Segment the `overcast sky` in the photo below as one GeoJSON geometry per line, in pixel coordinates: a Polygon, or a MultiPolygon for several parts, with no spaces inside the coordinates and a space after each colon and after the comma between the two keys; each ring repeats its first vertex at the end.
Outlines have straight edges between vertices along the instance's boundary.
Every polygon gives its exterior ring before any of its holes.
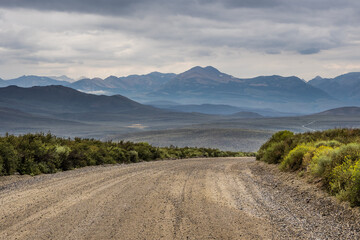
{"type": "Polygon", "coordinates": [[[332,77],[348,72],[360,70],[360,1],[356,0],[203,0],[31,0],[0,0],[0,78],[7,79],[30,74],[51,76],[64,74],[74,78],[82,76],[93,77],[122,76],[132,74],[143,74],[155,71],[180,73],[194,66],[213,66],[224,72],[239,77],[247,77],[276,74],[286,76],[295,75],[307,80],[319,75],[326,77],[332,77]]]}

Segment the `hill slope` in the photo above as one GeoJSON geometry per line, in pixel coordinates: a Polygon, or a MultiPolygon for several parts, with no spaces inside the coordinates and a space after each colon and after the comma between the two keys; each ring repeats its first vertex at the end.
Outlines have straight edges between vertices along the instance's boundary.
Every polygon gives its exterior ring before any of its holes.
{"type": "Polygon", "coordinates": [[[342,108],[329,109],[331,110],[324,111],[314,115],[331,116],[360,116],[360,107],[340,107],[342,108]]]}
{"type": "Polygon", "coordinates": [[[125,112],[128,113],[136,111],[137,112],[141,111],[143,113],[151,111],[155,112],[159,110],[152,107],[140,104],[120,95],[110,96],[86,94],[64,86],[51,86],[39,87],[23,88],[15,86],[11,86],[4,88],[0,88],[0,106],[5,106],[27,112],[48,112],[52,113],[57,112],[73,112],[77,113],[82,112],[102,112],[121,113],[125,112]]]}

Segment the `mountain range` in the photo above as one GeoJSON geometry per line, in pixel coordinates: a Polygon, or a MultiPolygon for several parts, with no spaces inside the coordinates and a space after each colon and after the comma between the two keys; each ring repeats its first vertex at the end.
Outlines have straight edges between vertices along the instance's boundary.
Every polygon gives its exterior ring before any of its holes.
{"type": "MultiPolygon", "coordinates": [[[[349,73],[330,79],[317,77],[308,82],[294,76],[284,77],[276,75],[270,76],[261,76],[253,78],[238,78],[221,72],[213,67],[194,67],[180,74],[155,72],[143,75],[132,75],[125,77],[110,76],[104,79],[96,78],[91,79],[87,78],[73,82],[65,76],[55,77],[23,76],[19,78],[8,80],[0,80],[0,87],[14,85],[22,87],[60,85],[72,88],[87,93],[110,95],[120,94],[139,102],[175,101],[181,105],[196,105],[206,107],[205,104],[229,106],[237,108],[270,109],[277,112],[298,113],[302,114],[319,112],[327,109],[351,105],[360,105],[360,73],[349,73]]],[[[207,109],[199,112],[208,113],[207,109]]]]}
{"type": "Polygon", "coordinates": [[[68,137],[81,137],[98,138],[106,140],[113,139],[124,139],[140,141],[147,140],[155,144],[162,144],[187,145],[191,144],[217,147],[230,150],[252,150],[255,145],[248,143],[253,141],[257,144],[262,144],[271,134],[270,132],[285,129],[289,129],[297,132],[306,130],[323,129],[338,127],[359,127],[360,107],[346,107],[326,111],[315,115],[287,117],[264,117],[268,113],[277,113],[272,110],[266,109],[257,109],[245,108],[211,104],[189,105],[181,105],[169,102],[156,102],[166,104],[174,104],[173,109],[165,108],[161,109],[139,103],[120,95],[109,96],[89,94],[65,86],[53,85],[51,86],[38,86],[27,88],[12,86],[0,88],[0,135],[8,132],[12,134],[22,134],[30,132],[50,132],[59,136],[68,137]],[[135,139],[131,138],[134,134],[140,138],[135,139]],[[214,114],[222,110],[222,115],[214,114]],[[159,135],[163,140],[159,142],[159,135]],[[232,142],[231,147],[228,141],[232,142]]]}
{"type": "Polygon", "coordinates": [[[333,78],[325,78],[317,77],[308,82],[312,86],[316,87],[322,90],[332,96],[350,105],[356,104],[357,106],[360,102],[360,73],[356,72],[351,72],[353,73],[349,73],[333,78]]]}
{"type": "MultiPolygon", "coordinates": [[[[176,112],[141,104],[120,95],[116,95],[110,96],[89,94],[67,87],[58,85],[44,86],[36,86],[28,88],[13,86],[0,88],[0,132],[5,132],[9,131],[17,133],[21,133],[52,130],[50,131],[64,137],[75,134],[75,136],[82,136],[90,134],[94,137],[114,134],[118,132],[128,132],[135,131],[139,129],[150,128],[160,129],[167,128],[174,126],[180,126],[213,120],[217,120],[227,118],[221,116],[196,113],[190,113],[176,112]]],[[[238,116],[233,116],[237,118],[243,118],[247,116],[238,116]]]]}

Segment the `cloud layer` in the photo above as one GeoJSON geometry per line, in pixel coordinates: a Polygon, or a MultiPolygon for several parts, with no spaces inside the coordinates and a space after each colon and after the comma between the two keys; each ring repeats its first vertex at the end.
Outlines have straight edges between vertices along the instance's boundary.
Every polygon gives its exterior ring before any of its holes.
{"type": "Polygon", "coordinates": [[[45,0],[5,0],[0,2],[0,77],[6,78],[15,77],[22,74],[36,74],[43,75],[66,74],[74,77],[82,75],[104,77],[108,75],[123,75],[153,71],[163,71],[180,72],[195,65],[213,65],[221,70],[240,77],[272,74],[297,75],[308,79],[316,75],[331,76],[349,71],[360,71],[360,57],[355,53],[360,51],[360,4],[354,0],[335,1],[335,0],[304,1],[282,0],[186,0],[182,1],[168,0],[101,0],[65,0],[61,1],[45,0]]]}

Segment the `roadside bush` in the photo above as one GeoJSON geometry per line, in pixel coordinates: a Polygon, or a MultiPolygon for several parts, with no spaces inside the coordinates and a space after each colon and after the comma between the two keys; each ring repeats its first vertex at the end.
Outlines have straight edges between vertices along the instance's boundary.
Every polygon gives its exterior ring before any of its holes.
{"type": "Polygon", "coordinates": [[[281,162],[283,156],[286,148],[286,145],[282,142],[275,142],[271,144],[270,144],[264,153],[263,152],[262,160],[268,163],[276,164],[281,162]]]}
{"type": "Polygon", "coordinates": [[[326,145],[321,145],[321,146],[317,148],[315,152],[313,154],[312,160],[309,165],[308,170],[311,174],[317,177],[323,177],[325,172],[329,173],[331,171],[331,167],[332,157],[334,154],[335,150],[331,147],[325,146],[326,145]]]}
{"type": "Polygon", "coordinates": [[[336,150],[332,157],[332,167],[338,166],[339,165],[343,163],[345,159],[345,157],[352,160],[353,161],[360,159],[360,144],[358,143],[351,143],[349,144],[343,145],[336,150]]]}
{"type": "Polygon", "coordinates": [[[39,133],[37,134],[27,134],[18,136],[8,135],[0,138],[0,175],[10,175],[16,173],[34,175],[42,173],[53,173],[59,171],[68,170],[81,167],[93,165],[121,163],[129,163],[143,161],[150,161],[160,159],[168,159],[198,157],[231,157],[240,154],[243,156],[254,156],[254,153],[241,153],[225,151],[221,151],[217,149],[203,148],[192,148],[188,147],[180,148],[173,146],[160,148],[151,146],[147,143],[136,143],[120,141],[116,143],[110,141],[104,142],[94,139],[83,139],[79,138],[69,139],[59,138],[49,133],[47,134],[39,133]]]}
{"type": "Polygon", "coordinates": [[[334,168],[332,172],[333,176],[332,180],[330,183],[332,193],[336,195],[340,200],[348,200],[353,206],[360,205],[360,160],[355,162],[350,159],[346,157],[342,164],[334,168]]]}
{"type": "Polygon", "coordinates": [[[332,129],[330,130],[304,133],[300,134],[290,134],[283,131],[276,134],[260,148],[257,159],[263,161],[270,163],[279,163],[280,170],[293,171],[301,170],[301,176],[309,174],[318,178],[322,181],[324,187],[332,194],[336,195],[339,199],[349,201],[354,206],[360,206],[360,129],[332,129]]]}
{"type": "Polygon", "coordinates": [[[315,151],[314,147],[310,145],[300,144],[302,145],[299,145],[289,152],[289,153],[280,164],[280,169],[285,170],[295,171],[300,169],[304,169],[305,167],[303,163],[303,161],[305,154],[310,154],[315,151]]]}
{"type": "Polygon", "coordinates": [[[293,133],[289,131],[281,131],[277,133],[276,133],[263,145],[262,145],[257,154],[256,159],[264,161],[268,163],[272,163],[276,164],[281,162],[283,158],[291,149],[293,133]]]}
{"type": "Polygon", "coordinates": [[[133,150],[132,150],[128,152],[128,157],[130,162],[134,163],[139,162],[138,152],[133,150]]]}
{"type": "Polygon", "coordinates": [[[0,175],[9,175],[13,174],[17,171],[17,167],[19,163],[19,157],[18,153],[14,147],[9,142],[5,141],[0,141],[0,163],[2,163],[0,169],[0,175]]]}

